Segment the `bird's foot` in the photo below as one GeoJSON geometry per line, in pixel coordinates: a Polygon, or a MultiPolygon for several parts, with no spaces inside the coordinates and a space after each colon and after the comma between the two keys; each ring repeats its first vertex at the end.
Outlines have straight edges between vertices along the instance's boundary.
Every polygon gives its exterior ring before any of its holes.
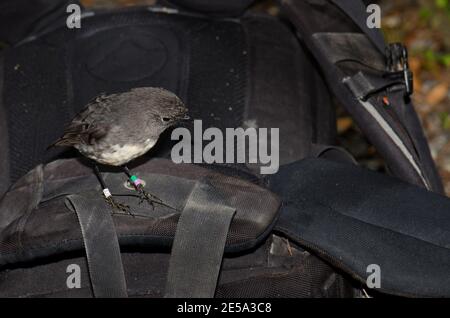
{"type": "Polygon", "coordinates": [[[129,182],[133,185],[135,189],[138,194],[139,200],[139,204],[141,204],[145,201],[152,206],[153,210],[154,210],[156,204],[178,211],[178,210],[167,204],[162,201],[159,197],[144,190],[145,182],[137,177],[136,175],[132,175],[130,171],[125,166],[125,171],[129,177],[129,182]]]}
{"type": "Polygon", "coordinates": [[[129,215],[134,217],[134,214],[132,214],[129,206],[125,204],[123,204],[114,200],[112,196],[108,196],[110,197],[105,198],[105,200],[110,206],[113,210],[112,214],[124,214],[129,215]],[[118,213],[113,211],[119,211],[118,213]]]}
{"type": "Polygon", "coordinates": [[[138,185],[134,187],[138,193],[139,197],[139,204],[141,204],[145,201],[151,205],[154,210],[154,204],[156,204],[165,205],[161,199],[154,195],[144,190],[144,186],[141,184],[138,185]]]}

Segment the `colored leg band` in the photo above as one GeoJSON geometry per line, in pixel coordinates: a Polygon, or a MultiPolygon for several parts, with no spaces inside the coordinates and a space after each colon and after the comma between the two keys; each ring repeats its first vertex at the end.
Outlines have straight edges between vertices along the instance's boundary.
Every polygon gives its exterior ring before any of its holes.
{"type": "Polygon", "coordinates": [[[137,177],[138,176],[133,175],[130,177],[130,181],[136,186],[140,186],[139,185],[143,184],[142,180],[137,177]]]}
{"type": "Polygon", "coordinates": [[[106,189],[103,189],[103,193],[106,199],[107,198],[108,198],[112,196],[109,189],[108,188],[104,188],[106,189]]]}

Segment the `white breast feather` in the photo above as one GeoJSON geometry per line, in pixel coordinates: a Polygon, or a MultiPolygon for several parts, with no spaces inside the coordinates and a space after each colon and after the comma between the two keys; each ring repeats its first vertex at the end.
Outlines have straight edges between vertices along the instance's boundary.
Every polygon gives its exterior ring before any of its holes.
{"type": "Polygon", "coordinates": [[[155,142],[149,139],[148,138],[144,144],[129,144],[121,145],[117,144],[112,146],[108,149],[104,151],[100,156],[95,156],[91,155],[90,157],[95,160],[103,164],[118,166],[122,165],[144,154],[148,151],[154,146],[155,142]]]}

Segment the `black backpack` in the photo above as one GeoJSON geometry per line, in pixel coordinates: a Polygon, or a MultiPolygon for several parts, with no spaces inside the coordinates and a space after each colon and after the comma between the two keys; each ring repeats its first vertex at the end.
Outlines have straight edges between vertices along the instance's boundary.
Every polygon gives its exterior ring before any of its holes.
{"type": "Polygon", "coordinates": [[[21,41],[1,52],[1,134],[1,192],[5,192],[0,204],[0,296],[13,297],[348,297],[361,296],[373,264],[381,269],[381,283],[374,292],[405,296],[449,296],[450,232],[449,199],[426,190],[443,191],[409,96],[408,69],[402,46],[385,46],[378,32],[365,27],[364,5],[357,1],[283,1],[281,6],[290,22],[244,10],[252,1],[198,1],[169,2],[170,7],[147,7],[108,12],[85,13],[80,30],[65,28],[65,2],[59,2],[60,9],[35,10],[52,18],[43,19],[32,31],[23,27],[21,41]],[[261,175],[257,166],[242,164],[175,164],[169,160],[172,143],[167,133],[155,149],[135,163],[134,169],[152,192],[170,203],[171,207],[140,205],[121,174],[114,170],[104,175],[113,193],[129,204],[137,216],[112,214],[100,196],[100,185],[86,162],[70,151],[44,149],[60,135],[65,124],[93,97],[102,92],[118,92],[141,86],[161,86],[178,94],[189,107],[192,117],[203,120],[203,127],[240,127],[256,123],[261,127],[280,127],[280,171],[274,175],[261,175]],[[384,157],[392,173],[403,181],[356,167],[352,156],[334,145],[336,141],[335,115],[330,90],[340,100],[384,157]],[[387,94],[394,106],[388,111],[379,101],[387,94]],[[386,68],[386,57],[396,65],[403,61],[402,69],[386,68]]]}

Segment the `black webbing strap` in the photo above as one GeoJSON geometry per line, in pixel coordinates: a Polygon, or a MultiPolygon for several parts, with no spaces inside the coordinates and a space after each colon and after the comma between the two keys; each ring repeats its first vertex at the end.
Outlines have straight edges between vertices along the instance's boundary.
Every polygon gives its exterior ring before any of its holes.
{"type": "Polygon", "coordinates": [[[215,291],[221,266],[224,249],[229,227],[236,210],[223,202],[215,188],[210,185],[198,182],[194,188],[179,219],[173,244],[166,287],[165,296],[172,298],[213,298],[215,291]]]}
{"type": "Polygon", "coordinates": [[[89,270],[89,274],[93,291],[94,297],[109,297],[113,298],[122,297],[127,297],[127,289],[118,240],[113,220],[108,209],[78,195],[69,195],[67,198],[77,215],[80,225],[84,243],[89,270]]]}
{"type": "Polygon", "coordinates": [[[370,96],[378,94],[384,96],[380,94],[386,94],[385,91],[389,87],[391,92],[400,91],[404,91],[404,85],[402,82],[394,80],[380,80],[375,77],[370,78],[370,76],[360,71],[354,75],[350,77],[345,77],[342,82],[351,90],[354,96],[358,99],[366,101],[370,96]]]}

